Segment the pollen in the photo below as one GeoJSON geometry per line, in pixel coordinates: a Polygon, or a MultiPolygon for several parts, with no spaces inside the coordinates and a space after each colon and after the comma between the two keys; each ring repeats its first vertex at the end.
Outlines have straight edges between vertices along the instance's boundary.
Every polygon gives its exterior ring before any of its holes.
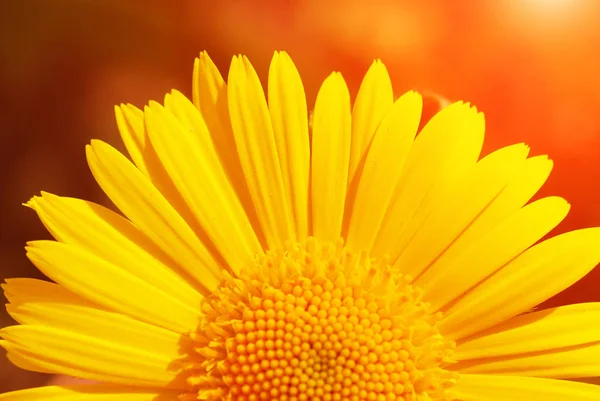
{"type": "Polygon", "coordinates": [[[227,277],[203,305],[204,319],[197,331],[191,335],[194,346],[194,363],[188,380],[196,399],[238,401],[281,400],[293,401],[416,400],[423,394],[435,400],[449,400],[446,392],[456,381],[456,374],[442,368],[451,360],[454,344],[442,337],[436,327],[441,314],[430,313],[427,304],[421,301],[419,291],[410,285],[410,278],[393,271],[383,262],[378,262],[359,252],[354,253],[344,247],[341,240],[335,244],[320,244],[312,237],[303,244],[291,244],[285,249],[258,256],[255,265],[238,275],[227,277]]]}

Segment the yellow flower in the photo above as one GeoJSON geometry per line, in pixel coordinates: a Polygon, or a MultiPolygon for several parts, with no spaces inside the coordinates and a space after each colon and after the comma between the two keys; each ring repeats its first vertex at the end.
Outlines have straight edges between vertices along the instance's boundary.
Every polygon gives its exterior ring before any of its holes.
{"type": "Polygon", "coordinates": [[[287,53],[276,53],[270,66],[267,99],[252,64],[244,57],[233,58],[227,84],[204,52],[195,63],[193,103],[174,90],[162,104],[153,102],[142,111],[128,104],[116,108],[117,124],[132,162],[108,144],[94,140],[87,149],[88,163],[96,180],[125,217],[94,203],[44,193],[28,202],[57,241],[37,241],[27,244],[28,258],[55,283],[29,279],[9,279],[5,285],[9,313],[21,324],[0,331],[8,358],[21,368],[97,380],[103,384],[46,387],[0,395],[1,401],[49,399],[60,401],[228,400],[233,401],[286,400],[584,401],[600,400],[600,387],[569,379],[600,376],[600,303],[588,303],[532,312],[532,308],[579,280],[600,261],[600,228],[582,229],[536,243],[565,217],[570,206],[558,196],[530,201],[547,178],[553,165],[545,156],[529,157],[525,144],[512,145],[480,158],[484,134],[484,117],[468,104],[455,102],[441,111],[417,134],[423,100],[413,91],[395,100],[387,70],[376,60],[366,75],[353,106],[342,76],[335,72],[322,83],[310,121],[301,79],[287,53]]]}

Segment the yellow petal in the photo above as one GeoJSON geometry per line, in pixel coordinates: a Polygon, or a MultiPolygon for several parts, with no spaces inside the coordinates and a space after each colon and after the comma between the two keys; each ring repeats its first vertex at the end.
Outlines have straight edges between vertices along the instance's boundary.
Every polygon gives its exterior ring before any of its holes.
{"type": "Polygon", "coordinates": [[[350,132],[351,128],[350,97],[347,87],[340,73],[333,73],[323,83],[317,95],[313,117],[312,132],[311,189],[312,233],[319,241],[335,241],[340,237],[344,215],[344,208],[348,178],[348,168],[350,149],[350,132]]]}
{"type": "Polygon", "coordinates": [[[144,280],[155,287],[163,290],[170,296],[193,307],[198,307],[203,297],[177,273],[179,269],[173,260],[153,243],[129,221],[118,214],[100,205],[73,198],[61,197],[43,192],[41,197],[33,197],[27,205],[35,210],[49,232],[59,241],[82,248],[144,280]]]}
{"type": "Polygon", "coordinates": [[[408,92],[397,100],[378,126],[367,155],[358,185],[356,196],[351,210],[347,244],[351,249],[369,251],[375,239],[381,225],[395,187],[401,175],[407,155],[411,148],[420,119],[422,104],[422,97],[417,92],[408,92]]]}
{"type": "Polygon", "coordinates": [[[600,337],[600,303],[584,303],[564,306],[514,317],[459,344],[453,357],[460,361],[451,369],[469,373],[483,373],[516,374],[530,376],[560,378],[569,378],[592,377],[600,375],[600,347],[597,342],[600,337]]]}
{"type": "Polygon", "coordinates": [[[470,229],[466,233],[469,237],[458,241],[437,260],[433,264],[415,283],[423,289],[423,297],[430,303],[432,308],[439,309],[451,303],[502,266],[531,246],[561,222],[567,214],[569,207],[568,203],[563,199],[558,197],[547,197],[534,202],[518,210],[487,232],[481,232],[478,238],[470,234],[470,229]]]}
{"type": "Polygon", "coordinates": [[[196,109],[183,95],[174,91],[166,100],[167,109],[153,101],[146,110],[146,121],[151,140],[165,168],[210,241],[230,267],[237,273],[250,262],[256,253],[261,251],[261,246],[239,200],[222,167],[206,126],[196,109]]]}
{"type": "MultiPolygon", "coordinates": [[[[597,340],[599,336],[596,336],[596,342],[588,344],[553,350],[500,357],[494,357],[464,361],[453,365],[452,369],[462,373],[510,375],[564,379],[571,379],[600,376],[600,345],[597,340]]],[[[577,332],[562,332],[566,336],[575,336],[577,332]]],[[[541,332],[537,336],[544,336],[541,332]]]]}
{"type": "Polygon", "coordinates": [[[171,205],[191,227],[195,232],[200,233],[201,231],[195,224],[192,213],[177,190],[173,182],[169,176],[157,155],[148,135],[144,118],[144,113],[132,105],[127,105],[115,106],[116,117],[122,139],[132,159],[136,166],[149,180],[168,201],[171,205]]]}
{"type": "Polygon", "coordinates": [[[578,281],[600,262],[600,228],[591,228],[569,232],[547,240],[525,251],[490,276],[456,302],[448,311],[446,316],[440,323],[440,330],[447,338],[460,339],[485,329],[526,311],[544,301],[578,281]]]}
{"type": "Polygon", "coordinates": [[[417,278],[446,251],[453,246],[463,233],[486,211],[517,173],[525,160],[528,149],[523,145],[516,145],[499,150],[485,157],[458,179],[454,186],[437,198],[432,200],[432,210],[419,227],[413,226],[415,230],[407,230],[402,234],[408,238],[405,242],[405,246],[395,264],[404,272],[417,278]]]}
{"type": "Polygon", "coordinates": [[[160,287],[156,287],[121,267],[100,258],[78,247],[51,241],[36,241],[28,244],[27,255],[40,271],[58,283],[75,293],[83,297],[112,310],[127,314],[141,320],[181,333],[188,332],[197,326],[200,314],[199,308],[188,305],[170,296],[160,287]]]}
{"type": "Polygon", "coordinates": [[[175,359],[179,357],[181,346],[181,335],[163,328],[143,322],[125,315],[107,310],[96,306],[85,299],[77,296],[59,285],[47,282],[43,285],[34,285],[23,291],[23,287],[32,283],[23,283],[22,280],[27,280],[42,283],[41,280],[28,279],[12,279],[2,286],[5,291],[10,302],[7,306],[7,310],[16,321],[24,325],[35,325],[53,327],[92,337],[98,337],[104,340],[143,350],[150,350],[154,353],[175,359]],[[41,289],[43,293],[32,293],[41,289]]]}
{"type": "MultiPolygon", "coordinates": [[[[109,338],[103,338],[96,335],[88,335],[50,326],[33,325],[11,326],[0,330],[0,336],[5,340],[0,340],[0,345],[7,350],[9,359],[19,367],[25,368],[40,367],[36,371],[50,372],[88,379],[129,385],[186,389],[185,380],[179,374],[183,366],[181,362],[175,362],[175,354],[159,353],[144,344],[157,341],[146,338],[142,328],[136,327],[130,324],[128,329],[133,331],[131,335],[137,334],[142,337],[138,346],[128,344],[134,339],[119,341],[116,334],[109,338]]],[[[104,330],[103,321],[97,323],[100,330],[104,330]]],[[[123,327],[117,326],[118,322],[112,322],[119,328],[118,332],[123,331],[123,327]]],[[[130,334],[125,330],[123,336],[127,338],[130,334]]],[[[174,342],[171,346],[178,348],[178,342],[174,342]]]]}
{"type": "Polygon", "coordinates": [[[214,144],[225,167],[232,176],[244,181],[240,163],[237,153],[229,116],[227,93],[227,86],[219,71],[206,52],[201,52],[194,65],[193,80],[193,103],[199,111],[213,139],[214,144]]]}
{"type": "Polygon", "coordinates": [[[147,156],[151,147],[145,132],[144,119],[143,112],[134,106],[129,104],[124,104],[114,107],[117,125],[123,142],[131,158],[138,168],[149,177],[149,169],[147,163],[156,161],[152,159],[148,160],[147,156]]]}
{"type": "MultiPolygon", "coordinates": [[[[565,216],[570,206],[560,198],[549,198],[531,209],[518,211],[539,189],[547,178],[552,168],[552,162],[543,155],[527,159],[493,201],[444,253],[429,268],[419,279],[418,283],[424,287],[428,300],[434,308],[441,308],[445,304],[450,302],[516,255],[531,245],[557,225],[565,216]],[[462,266],[473,266],[467,272],[462,266]]],[[[518,150],[525,145],[514,145],[498,151],[506,154],[507,150],[518,150]]]]}
{"type": "Polygon", "coordinates": [[[296,234],[299,241],[303,241],[308,236],[308,196],[310,157],[310,146],[308,130],[308,116],[305,93],[299,73],[288,54],[284,52],[275,52],[270,66],[268,86],[268,97],[269,109],[282,172],[287,202],[291,207],[296,234]]]}
{"type": "MultiPolygon", "coordinates": [[[[13,304],[18,304],[23,302],[44,301],[50,298],[56,302],[65,303],[79,303],[85,299],[64,287],[54,283],[47,281],[29,278],[11,278],[4,280],[7,282],[1,285],[5,296],[8,301],[13,304]]],[[[102,307],[88,300],[86,306],[100,308],[102,307]]]]}
{"type": "MultiPolygon", "coordinates": [[[[510,215],[526,204],[537,192],[545,182],[549,175],[554,163],[545,156],[536,156],[527,159],[520,165],[519,170],[511,179],[490,205],[486,209],[473,223],[465,233],[461,236],[461,240],[467,243],[472,240],[478,238],[488,232],[490,228],[503,221],[510,215]]],[[[522,143],[498,150],[500,152],[513,148],[525,147],[522,143]]]]}
{"type": "Polygon", "coordinates": [[[367,72],[360,86],[352,111],[351,145],[349,167],[348,181],[351,182],[360,170],[365,158],[372,139],[380,122],[394,102],[392,84],[387,70],[384,64],[379,60],[375,60],[367,72]]]}
{"type": "Polygon", "coordinates": [[[457,384],[451,389],[457,400],[466,401],[580,401],[596,401],[600,399],[600,386],[577,382],[540,378],[494,375],[461,374],[457,384]]]}
{"type": "Polygon", "coordinates": [[[215,289],[220,280],[220,270],[214,259],[189,226],[155,187],[126,158],[113,148],[101,141],[96,141],[86,148],[89,165],[95,178],[104,191],[120,210],[154,242],[166,253],[174,258],[179,266],[197,282],[200,289],[209,292],[215,289]]]}
{"type": "Polygon", "coordinates": [[[484,127],[484,117],[470,106],[459,102],[447,107],[434,116],[417,136],[406,163],[402,177],[397,184],[377,239],[373,247],[372,256],[379,257],[387,255],[394,261],[414,232],[418,230],[435,205],[434,200],[440,199],[435,195],[442,194],[461,176],[476,163],[483,143],[484,127]]]}
{"type": "Polygon", "coordinates": [[[223,166],[242,203],[247,214],[260,240],[264,244],[264,239],[243,172],[240,159],[238,155],[231,125],[228,106],[227,86],[218,69],[206,52],[201,52],[194,64],[193,81],[193,103],[199,111],[211,135],[213,142],[223,166]]]}
{"type": "Polygon", "coordinates": [[[600,337],[600,302],[567,305],[520,315],[505,321],[460,343],[457,347],[453,357],[459,360],[464,360],[480,358],[506,356],[555,350],[562,348],[597,342],[600,337]]]}
{"type": "Polygon", "coordinates": [[[0,394],[0,401],[37,401],[41,400],[62,401],[155,401],[159,400],[164,401],[177,401],[181,393],[166,389],[146,388],[124,386],[108,384],[82,384],[84,385],[66,386],[48,386],[17,391],[0,394]]]}
{"type": "MultiPolygon", "coordinates": [[[[409,238],[405,243],[405,248],[396,262],[404,271],[417,277],[439,259],[444,257],[444,253],[453,251],[456,247],[461,248],[470,244],[489,232],[492,228],[523,205],[533,194],[530,185],[523,185],[523,176],[529,169],[529,163],[525,159],[529,149],[523,144],[516,144],[496,151],[485,157],[458,179],[455,185],[446,192],[438,193],[437,199],[431,199],[432,210],[419,227],[413,226],[413,230],[403,233],[404,237],[409,238]]],[[[540,181],[538,177],[531,177],[529,182],[536,184],[540,181]]],[[[432,272],[424,282],[435,276],[432,272]]]]}
{"type": "Polygon", "coordinates": [[[248,60],[244,57],[234,57],[229,70],[228,87],[229,111],[236,145],[244,173],[267,243],[271,249],[280,249],[287,240],[295,240],[296,235],[293,229],[293,219],[290,206],[285,195],[282,173],[269,112],[263,90],[256,72],[248,60]]]}

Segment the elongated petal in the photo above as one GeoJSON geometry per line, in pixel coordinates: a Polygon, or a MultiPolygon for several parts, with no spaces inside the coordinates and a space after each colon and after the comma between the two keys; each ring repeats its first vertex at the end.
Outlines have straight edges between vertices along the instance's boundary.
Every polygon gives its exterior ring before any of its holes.
{"type": "MultiPolygon", "coordinates": [[[[565,379],[570,379],[600,376],[600,343],[596,343],[551,350],[509,356],[487,358],[460,362],[453,366],[454,370],[464,373],[511,375],[565,379]]],[[[574,336],[576,332],[563,332],[565,337],[574,336]]]]}
{"type": "Polygon", "coordinates": [[[84,384],[86,385],[66,386],[48,386],[17,391],[0,394],[0,401],[37,401],[41,400],[62,401],[178,401],[181,392],[166,389],[146,388],[123,386],[108,384],[84,384]]]}
{"type": "Polygon", "coordinates": [[[29,201],[28,205],[35,210],[49,232],[59,241],[80,247],[144,280],[151,285],[164,291],[171,297],[178,299],[192,307],[198,307],[203,297],[177,273],[179,269],[173,260],[162,251],[129,221],[118,214],[100,205],[73,198],[61,197],[43,192],[41,197],[35,197],[29,201]]]}
{"type": "MultiPolygon", "coordinates": [[[[522,207],[535,195],[548,178],[554,163],[545,156],[536,156],[525,159],[524,163],[519,163],[518,171],[511,178],[508,183],[485,210],[468,228],[460,237],[459,241],[466,243],[478,238],[487,233],[490,229],[522,207]]],[[[529,148],[522,144],[517,144],[499,150],[493,153],[501,153],[511,149],[527,148],[526,154],[529,148]]]]}
{"type": "Polygon", "coordinates": [[[441,257],[417,280],[417,284],[423,289],[424,298],[436,309],[442,308],[456,300],[469,290],[512,259],[527,249],[549,232],[561,222],[567,214],[569,207],[568,203],[563,199],[558,197],[547,197],[534,202],[518,210],[487,232],[483,233],[477,238],[470,237],[468,241],[458,241],[441,257]]]}
{"type": "Polygon", "coordinates": [[[351,213],[347,243],[350,248],[369,251],[378,233],[395,187],[401,176],[405,161],[413,142],[420,119],[422,100],[421,96],[415,92],[409,92],[397,100],[379,125],[375,134],[368,152],[358,186],[355,200],[351,213]]]}
{"type": "Polygon", "coordinates": [[[179,191],[209,239],[223,258],[234,271],[238,272],[247,265],[255,254],[261,251],[261,246],[240,202],[223,169],[206,126],[196,109],[184,96],[176,91],[166,99],[166,105],[169,110],[154,102],[146,109],[146,120],[151,139],[162,162],[179,191]]]}
{"type": "Polygon", "coordinates": [[[444,193],[464,172],[473,167],[479,156],[483,142],[484,126],[483,116],[467,104],[454,103],[441,111],[433,117],[418,135],[412,148],[405,166],[403,176],[397,184],[377,239],[373,248],[372,256],[379,257],[387,254],[392,260],[396,259],[413,233],[417,231],[431,211],[437,204],[432,201],[440,199],[435,195],[444,193]]]}
{"type": "MultiPolygon", "coordinates": [[[[567,214],[569,206],[562,198],[550,197],[522,208],[532,197],[546,180],[552,167],[552,162],[543,156],[537,156],[526,160],[501,191],[472,224],[469,225],[444,253],[440,255],[424,274],[419,278],[418,283],[425,291],[427,300],[435,308],[441,308],[455,299],[504,264],[530,246],[556,226],[567,214]]],[[[518,150],[521,145],[515,145],[504,150],[512,149],[518,150]]]]}
{"type": "Polygon", "coordinates": [[[527,250],[500,269],[460,299],[450,308],[446,317],[440,324],[440,329],[448,338],[459,339],[464,338],[526,311],[568,287],[580,279],[600,262],[600,228],[591,228],[569,232],[547,240],[527,250]]]}
{"type": "Polygon", "coordinates": [[[453,369],[469,373],[483,373],[516,374],[528,376],[563,378],[595,377],[600,375],[600,346],[598,342],[600,338],[600,303],[585,303],[564,306],[517,316],[491,328],[459,344],[454,357],[461,362],[453,366],[453,369]]]}
{"type": "Polygon", "coordinates": [[[455,244],[460,237],[488,208],[506,187],[512,178],[516,175],[526,158],[528,149],[523,145],[517,145],[497,151],[485,157],[461,177],[455,185],[432,202],[435,205],[419,227],[402,234],[407,237],[406,244],[395,264],[404,272],[410,274],[414,277],[418,277],[446,251],[455,244]]]}
{"type": "Polygon", "coordinates": [[[155,287],[139,277],[124,269],[75,246],[49,241],[36,241],[28,244],[27,255],[32,262],[46,275],[73,292],[81,296],[105,307],[180,333],[188,332],[197,326],[199,318],[199,308],[188,305],[170,296],[159,287],[155,287]],[[114,288],[118,283],[118,289],[114,288]]]}
{"type": "Polygon", "coordinates": [[[229,113],[227,86],[217,67],[206,52],[201,52],[194,64],[193,79],[193,101],[200,113],[207,127],[224,168],[241,201],[248,217],[264,246],[264,238],[244,175],[234,139],[229,113]]]}
{"type": "MultiPolygon", "coordinates": [[[[182,346],[181,335],[172,331],[137,320],[128,316],[98,307],[86,300],[68,292],[62,287],[53,283],[47,283],[43,286],[34,284],[30,289],[23,290],[24,285],[32,284],[19,282],[26,279],[11,279],[2,287],[6,292],[10,302],[7,306],[7,310],[15,320],[24,325],[35,325],[53,327],[92,337],[96,336],[105,340],[141,350],[150,350],[154,353],[166,356],[174,360],[179,358],[182,346]],[[39,290],[43,289],[43,293],[33,293],[33,290],[39,290]]],[[[41,283],[41,280],[28,280],[41,283]]]]}
{"type": "Polygon", "coordinates": [[[156,158],[148,160],[148,153],[152,145],[147,142],[149,142],[145,131],[143,112],[134,106],[129,104],[114,107],[115,115],[118,128],[123,142],[132,160],[141,171],[148,176],[150,176],[148,163],[156,162],[156,158]]]}
{"type": "Polygon", "coordinates": [[[460,343],[457,347],[454,357],[459,360],[463,360],[490,357],[506,356],[546,351],[596,342],[600,337],[600,302],[567,305],[517,316],[476,335],[460,343]]]}
{"type": "Polygon", "coordinates": [[[215,133],[215,142],[224,144],[221,146],[216,144],[217,148],[229,149],[234,156],[235,143],[229,122],[229,115],[227,103],[227,86],[220,72],[207,53],[203,51],[195,61],[193,73],[193,102],[201,114],[210,131],[215,133]]]}
{"type": "Polygon", "coordinates": [[[334,73],[326,79],[321,87],[317,96],[313,118],[311,176],[312,233],[319,241],[336,241],[340,236],[344,215],[344,205],[346,197],[350,143],[351,116],[350,111],[350,99],[348,89],[340,73],[334,73]]]}
{"type": "Polygon", "coordinates": [[[51,299],[55,302],[64,303],[82,303],[88,306],[100,308],[102,307],[55,283],[38,279],[26,278],[9,278],[1,287],[7,300],[13,304],[19,304],[24,302],[45,301],[51,299]]]}
{"type": "Polygon", "coordinates": [[[348,180],[352,181],[355,175],[360,169],[361,164],[364,163],[364,159],[373,137],[381,120],[393,103],[393,91],[391,81],[387,70],[385,66],[380,60],[375,60],[367,72],[360,86],[352,111],[352,138],[350,154],[349,169],[348,180]]]}
{"type": "Polygon", "coordinates": [[[154,148],[149,138],[144,119],[144,113],[133,105],[128,104],[115,107],[116,120],[122,139],[130,156],[137,167],[161,193],[169,202],[176,211],[188,222],[192,222],[192,214],[175,187],[158,157],[154,148]]]}
{"type": "Polygon", "coordinates": [[[236,152],[234,139],[229,116],[227,93],[227,86],[221,74],[206,52],[201,52],[199,56],[195,61],[193,75],[193,103],[199,111],[213,139],[215,146],[224,165],[228,167],[236,167],[232,170],[227,171],[232,174],[235,170],[234,176],[244,181],[240,163],[236,152]]]}
{"type": "Polygon", "coordinates": [[[540,378],[493,375],[461,374],[458,383],[452,390],[457,400],[466,401],[563,401],[597,401],[600,397],[600,386],[577,382],[540,378]]]}
{"type": "Polygon", "coordinates": [[[290,57],[284,52],[275,52],[269,69],[268,98],[269,108],[282,174],[287,200],[292,210],[293,220],[298,240],[302,241],[308,236],[308,199],[310,156],[310,146],[308,130],[308,113],[303,85],[299,74],[290,57]]]}
{"type": "Polygon", "coordinates": [[[281,248],[286,241],[295,239],[295,233],[293,229],[293,219],[290,206],[285,195],[282,173],[269,112],[263,90],[256,72],[246,57],[234,57],[230,67],[228,82],[229,111],[236,145],[242,165],[245,177],[267,242],[270,248],[274,249],[281,248]]]}
{"type": "MultiPolygon", "coordinates": [[[[110,337],[85,334],[50,326],[33,325],[11,326],[0,330],[0,336],[5,340],[0,340],[0,345],[7,350],[9,359],[18,366],[28,369],[50,372],[94,380],[130,385],[186,389],[185,379],[181,377],[180,372],[183,367],[182,362],[176,362],[179,336],[171,345],[175,350],[171,353],[155,352],[152,346],[148,347],[144,344],[157,342],[157,338],[149,339],[154,333],[146,326],[139,328],[127,321],[128,326],[119,330],[110,337]],[[140,344],[136,346],[130,344],[136,335],[140,335],[140,344]],[[120,331],[124,331],[123,340],[117,338],[120,331]]],[[[107,328],[112,326],[114,331],[120,322],[114,320],[107,328]]],[[[105,322],[99,321],[98,326],[102,329],[105,322]]]]}
{"type": "Polygon", "coordinates": [[[88,162],[94,176],[104,191],[124,214],[166,253],[170,255],[198,284],[200,288],[210,291],[215,289],[220,279],[219,267],[204,245],[200,242],[193,231],[156,188],[122,155],[112,147],[100,141],[92,141],[91,145],[87,147],[88,162]]]}

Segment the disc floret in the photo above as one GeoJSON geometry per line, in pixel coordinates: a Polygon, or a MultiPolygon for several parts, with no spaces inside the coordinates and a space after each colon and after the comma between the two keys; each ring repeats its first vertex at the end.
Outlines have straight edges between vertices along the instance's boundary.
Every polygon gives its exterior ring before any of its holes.
{"type": "Polygon", "coordinates": [[[451,358],[454,344],[442,337],[435,326],[441,315],[428,312],[428,305],[421,300],[419,291],[410,285],[410,278],[391,270],[387,264],[369,258],[364,253],[348,251],[341,240],[334,244],[322,244],[310,237],[304,244],[290,244],[284,249],[257,256],[254,266],[236,276],[228,276],[203,305],[204,319],[197,332],[192,335],[200,362],[193,367],[196,372],[189,380],[198,392],[200,399],[248,401],[263,400],[315,401],[344,400],[415,400],[418,394],[427,394],[434,399],[446,400],[446,388],[451,387],[456,377],[441,367],[451,358]]]}

